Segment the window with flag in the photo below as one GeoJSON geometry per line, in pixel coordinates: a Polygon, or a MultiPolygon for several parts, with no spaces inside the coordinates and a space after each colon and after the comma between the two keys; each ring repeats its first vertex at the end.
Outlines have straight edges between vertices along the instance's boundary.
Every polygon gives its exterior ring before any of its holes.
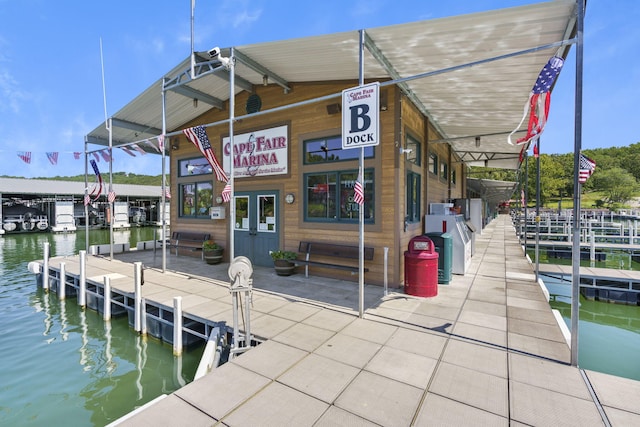
{"type": "MultiPolygon", "coordinates": [[[[358,170],[336,171],[317,173],[309,173],[304,176],[305,190],[305,221],[332,222],[358,222],[360,205],[354,200],[356,181],[358,177],[358,170]]],[[[365,169],[363,174],[364,194],[364,216],[365,222],[373,223],[375,209],[374,198],[375,190],[374,173],[373,169],[365,169]]]]}
{"type": "Polygon", "coordinates": [[[209,218],[209,209],[213,204],[213,186],[211,181],[207,181],[205,182],[185,183],[179,184],[180,203],[179,204],[179,217],[205,218],[209,218]]]}
{"type": "MultiPolygon", "coordinates": [[[[328,163],[342,161],[350,161],[360,159],[360,149],[342,149],[342,136],[338,135],[330,137],[308,140],[304,141],[304,164],[311,164],[328,163]]],[[[363,148],[365,158],[374,158],[374,146],[367,146],[363,148]]]]}
{"type": "Polygon", "coordinates": [[[419,174],[412,172],[407,172],[406,193],[406,217],[408,222],[421,222],[421,212],[420,208],[421,200],[420,196],[421,192],[421,177],[419,174]]]}

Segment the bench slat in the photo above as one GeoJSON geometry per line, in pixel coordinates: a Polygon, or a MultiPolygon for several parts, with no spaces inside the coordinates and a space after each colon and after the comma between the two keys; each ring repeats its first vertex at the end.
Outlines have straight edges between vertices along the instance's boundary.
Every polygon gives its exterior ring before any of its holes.
{"type": "MultiPolygon", "coordinates": [[[[341,269],[353,272],[359,271],[359,266],[340,264],[320,261],[310,260],[310,256],[331,257],[345,259],[359,259],[359,246],[335,244],[323,242],[315,242],[301,241],[299,244],[299,252],[305,255],[305,260],[296,260],[297,263],[305,265],[305,274],[308,278],[308,269],[309,265],[313,265],[321,267],[341,269]]],[[[364,259],[372,261],[374,248],[370,247],[364,247],[364,259]]],[[[366,267],[363,271],[369,271],[366,267]]]]}

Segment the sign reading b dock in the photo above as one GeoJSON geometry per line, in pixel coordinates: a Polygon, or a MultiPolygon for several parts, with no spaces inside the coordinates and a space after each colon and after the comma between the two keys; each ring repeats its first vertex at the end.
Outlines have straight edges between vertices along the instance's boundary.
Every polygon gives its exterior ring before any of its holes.
{"type": "Polygon", "coordinates": [[[360,86],[342,91],[342,148],[345,149],[379,145],[379,82],[375,82],[367,85],[360,86]]]}

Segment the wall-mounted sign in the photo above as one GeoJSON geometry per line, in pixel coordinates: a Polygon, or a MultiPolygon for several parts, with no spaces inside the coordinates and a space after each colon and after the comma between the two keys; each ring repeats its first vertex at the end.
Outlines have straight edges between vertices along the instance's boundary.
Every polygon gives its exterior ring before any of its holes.
{"type": "MultiPolygon", "coordinates": [[[[288,125],[276,127],[243,134],[234,135],[234,153],[233,158],[234,178],[288,174],[288,125]]],[[[223,169],[229,176],[230,172],[230,138],[226,136],[223,140],[223,169]]]]}
{"type": "Polygon", "coordinates": [[[342,148],[344,149],[368,146],[374,146],[379,144],[379,82],[348,89],[342,91],[342,148]]]}

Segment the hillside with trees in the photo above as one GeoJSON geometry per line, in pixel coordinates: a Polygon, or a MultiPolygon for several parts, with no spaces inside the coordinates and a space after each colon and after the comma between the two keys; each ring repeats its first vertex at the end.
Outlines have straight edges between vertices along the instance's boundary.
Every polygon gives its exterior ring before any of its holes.
{"type": "MultiPolygon", "coordinates": [[[[582,207],[606,207],[612,209],[622,208],[635,198],[640,196],[640,143],[636,143],[626,147],[614,147],[583,150],[583,154],[596,162],[596,168],[594,173],[582,187],[582,207]]],[[[574,173],[574,153],[565,154],[540,154],[540,194],[542,205],[554,205],[559,199],[569,203],[573,197],[574,173]]],[[[536,200],[536,193],[537,159],[530,155],[519,171],[482,168],[471,168],[469,176],[473,178],[493,179],[524,182],[526,172],[528,179],[527,193],[530,206],[536,200]]]]}
{"type": "MultiPolygon", "coordinates": [[[[112,173],[113,184],[120,184],[147,185],[162,186],[162,175],[151,176],[149,175],[140,175],[132,173],[120,172],[112,173]]],[[[37,177],[32,179],[81,182],[85,182],[85,175],[79,175],[75,176],[67,176],[45,177],[37,177]]],[[[94,178],[91,174],[88,181],[93,182],[94,178]]],[[[20,177],[2,176],[6,178],[25,178],[20,177]]],[[[108,176],[103,175],[104,179],[108,180],[108,176]]]]}

